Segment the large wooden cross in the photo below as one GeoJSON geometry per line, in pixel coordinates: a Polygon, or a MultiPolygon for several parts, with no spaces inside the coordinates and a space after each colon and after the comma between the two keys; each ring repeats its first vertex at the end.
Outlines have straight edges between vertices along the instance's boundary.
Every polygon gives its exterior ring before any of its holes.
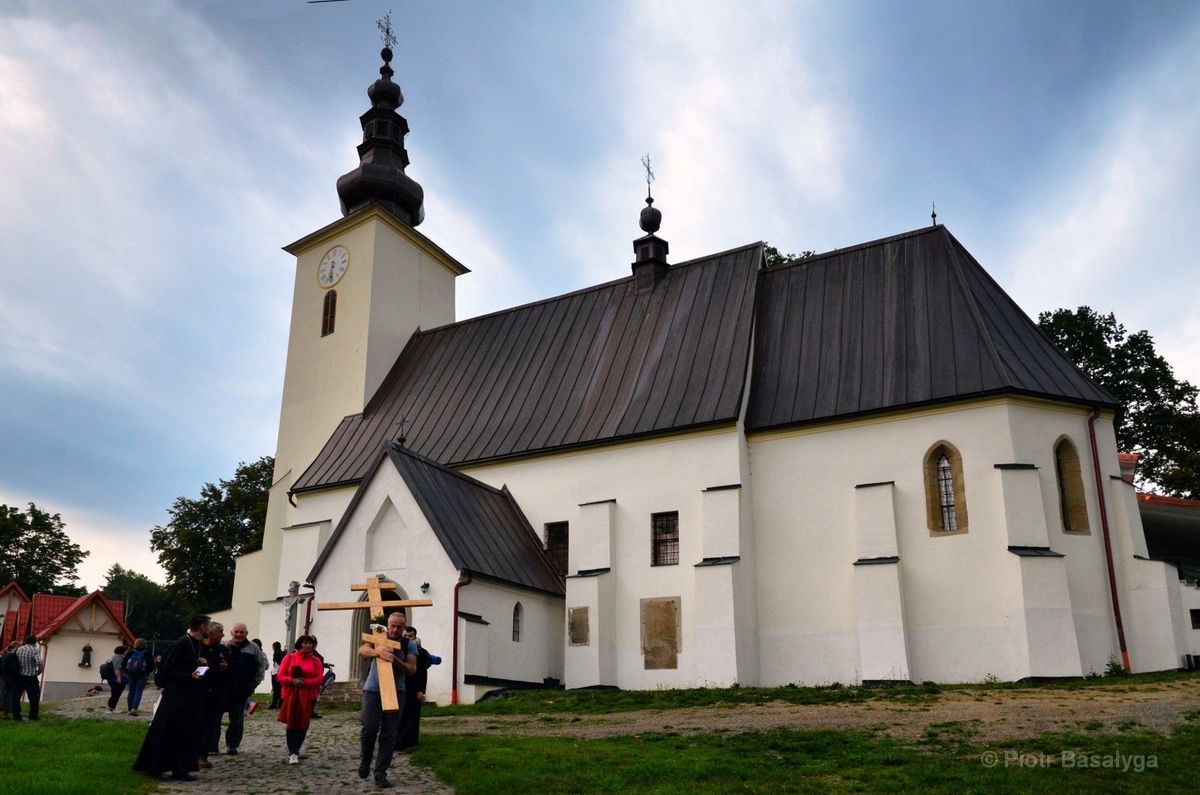
{"type": "MultiPolygon", "coordinates": [[[[382,600],[382,589],[396,590],[398,586],[394,583],[369,576],[366,583],[350,585],[351,591],[365,591],[368,599],[364,602],[318,603],[318,610],[348,610],[369,609],[369,618],[374,619],[382,619],[385,607],[427,607],[433,604],[430,599],[382,600]]],[[[376,669],[380,687],[380,692],[383,711],[397,711],[401,708],[397,698],[393,668],[391,664],[380,664],[377,659],[376,669]]],[[[384,629],[376,625],[372,633],[362,633],[361,638],[364,642],[372,643],[377,651],[402,649],[404,644],[389,639],[384,629]]]]}

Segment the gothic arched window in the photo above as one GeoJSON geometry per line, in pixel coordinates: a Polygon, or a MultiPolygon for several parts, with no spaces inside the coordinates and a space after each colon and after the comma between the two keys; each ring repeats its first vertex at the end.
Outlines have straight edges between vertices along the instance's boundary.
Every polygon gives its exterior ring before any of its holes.
{"type": "Polygon", "coordinates": [[[520,602],[517,602],[513,608],[512,625],[512,640],[515,642],[520,642],[522,614],[523,610],[520,602]]]}
{"type": "Polygon", "coordinates": [[[932,534],[938,535],[968,532],[967,510],[961,457],[956,448],[945,442],[939,442],[925,455],[924,472],[928,526],[932,534]]]}
{"type": "Polygon", "coordinates": [[[1064,532],[1086,534],[1090,532],[1079,457],[1075,447],[1069,439],[1064,437],[1055,445],[1054,452],[1055,469],[1062,527],[1064,532]]]}
{"type": "Polygon", "coordinates": [[[335,290],[328,290],[324,297],[322,319],[321,336],[326,336],[334,332],[337,300],[337,295],[335,290]]]}

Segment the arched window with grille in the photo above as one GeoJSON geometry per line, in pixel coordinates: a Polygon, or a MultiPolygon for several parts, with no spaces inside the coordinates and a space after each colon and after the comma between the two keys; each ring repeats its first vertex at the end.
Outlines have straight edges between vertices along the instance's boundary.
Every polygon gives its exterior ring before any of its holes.
{"type": "Polygon", "coordinates": [[[512,620],[512,638],[513,642],[520,642],[521,638],[521,628],[523,608],[519,601],[514,606],[512,620]]]}
{"type": "Polygon", "coordinates": [[[924,463],[924,473],[927,510],[927,522],[932,535],[962,534],[968,531],[966,498],[961,456],[955,447],[944,441],[934,445],[926,455],[924,463]]]}
{"type": "Polygon", "coordinates": [[[334,332],[337,300],[337,294],[335,290],[330,290],[325,293],[323,304],[321,336],[326,336],[334,332]]]}
{"type": "Polygon", "coordinates": [[[1063,437],[1056,444],[1054,450],[1055,470],[1062,528],[1065,533],[1090,534],[1080,461],[1076,448],[1068,437],[1063,437]]]}

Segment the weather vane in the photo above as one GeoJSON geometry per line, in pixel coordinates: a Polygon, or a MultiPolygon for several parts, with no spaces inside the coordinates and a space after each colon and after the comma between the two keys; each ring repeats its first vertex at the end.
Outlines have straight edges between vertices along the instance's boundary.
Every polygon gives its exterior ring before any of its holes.
{"type": "Polygon", "coordinates": [[[389,9],[388,13],[382,18],[377,20],[377,27],[381,34],[385,48],[390,49],[395,46],[397,40],[394,34],[391,24],[391,10],[389,9]]]}
{"type": "Polygon", "coordinates": [[[645,177],[647,184],[647,194],[649,199],[651,194],[650,187],[651,183],[655,180],[655,176],[651,166],[650,155],[648,153],[640,159],[645,171],[645,177]]]}

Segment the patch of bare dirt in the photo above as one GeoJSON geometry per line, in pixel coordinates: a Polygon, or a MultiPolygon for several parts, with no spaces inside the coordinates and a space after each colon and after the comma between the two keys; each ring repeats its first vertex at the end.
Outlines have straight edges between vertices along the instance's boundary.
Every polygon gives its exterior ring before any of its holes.
{"type": "Polygon", "coordinates": [[[505,716],[455,716],[422,718],[422,730],[444,734],[499,733],[514,735],[568,736],[585,738],[665,732],[687,733],[738,732],[779,728],[853,730],[877,730],[898,738],[917,739],[935,724],[969,724],[971,734],[994,741],[1030,736],[1050,731],[1079,730],[1084,723],[1094,730],[1098,721],[1108,731],[1133,723],[1160,732],[1183,720],[1186,712],[1200,710],[1200,678],[1177,681],[1081,688],[1073,690],[1050,688],[957,690],[931,696],[913,704],[883,698],[866,702],[822,705],[799,705],[777,702],[760,705],[731,705],[579,716],[560,714],[505,716]]]}

